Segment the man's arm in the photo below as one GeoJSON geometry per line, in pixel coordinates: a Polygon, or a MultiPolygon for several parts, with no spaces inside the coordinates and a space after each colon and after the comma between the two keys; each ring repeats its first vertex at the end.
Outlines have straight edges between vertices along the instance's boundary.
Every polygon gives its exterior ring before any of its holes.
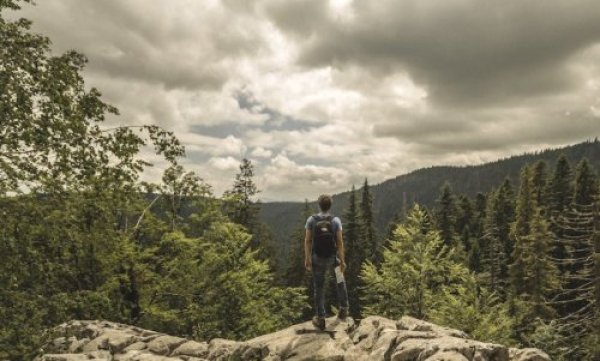
{"type": "Polygon", "coordinates": [[[341,262],[340,267],[341,267],[341,271],[344,272],[346,267],[345,260],[345,253],[343,239],[342,230],[338,229],[336,233],[336,243],[339,257],[341,262]]]}
{"type": "Polygon", "coordinates": [[[307,229],[306,228],[305,235],[304,243],[305,263],[305,268],[309,271],[313,270],[312,269],[312,260],[311,256],[312,242],[312,234],[311,230],[307,229]]]}

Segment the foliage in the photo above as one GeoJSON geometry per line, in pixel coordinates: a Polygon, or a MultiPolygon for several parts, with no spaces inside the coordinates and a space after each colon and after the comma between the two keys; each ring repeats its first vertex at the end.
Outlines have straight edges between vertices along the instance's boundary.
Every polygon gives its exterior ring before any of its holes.
{"type": "Polygon", "coordinates": [[[364,294],[365,314],[375,314],[394,318],[405,313],[422,319],[431,310],[435,298],[442,294],[445,287],[450,287],[461,282],[463,267],[452,260],[452,251],[444,245],[438,232],[433,230],[423,231],[423,226],[426,222],[426,214],[417,204],[409,214],[405,223],[396,228],[393,238],[389,242],[383,253],[383,261],[379,269],[371,262],[367,262],[363,267],[361,274],[364,285],[364,294]]]}

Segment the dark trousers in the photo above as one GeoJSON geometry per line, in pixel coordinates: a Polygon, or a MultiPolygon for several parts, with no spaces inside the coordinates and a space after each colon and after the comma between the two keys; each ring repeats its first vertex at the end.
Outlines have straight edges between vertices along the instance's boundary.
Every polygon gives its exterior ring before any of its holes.
{"type": "MultiPolygon", "coordinates": [[[[340,260],[336,255],[326,258],[320,257],[313,253],[312,256],[312,267],[314,295],[314,305],[317,316],[321,317],[325,317],[325,288],[327,276],[331,270],[332,273],[336,267],[340,264],[340,260]]],[[[336,282],[337,299],[340,307],[348,308],[349,306],[347,290],[345,281],[338,283],[336,282]]]]}

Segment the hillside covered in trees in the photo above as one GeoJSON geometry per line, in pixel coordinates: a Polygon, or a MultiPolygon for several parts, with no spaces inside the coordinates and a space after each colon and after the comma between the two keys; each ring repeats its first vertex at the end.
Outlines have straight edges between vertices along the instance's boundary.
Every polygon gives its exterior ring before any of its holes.
{"type": "MultiPolygon", "coordinates": [[[[455,192],[473,197],[479,192],[488,192],[507,177],[512,181],[514,185],[518,185],[520,169],[526,164],[541,160],[547,162],[548,166],[552,167],[559,156],[563,153],[571,163],[576,163],[586,157],[594,167],[600,168],[600,142],[597,138],[591,141],[587,141],[562,148],[542,150],[538,152],[515,156],[480,165],[466,166],[437,166],[419,169],[407,174],[401,175],[370,187],[373,195],[373,211],[376,216],[375,223],[376,230],[380,235],[385,232],[389,224],[402,209],[406,203],[406,209],[415,202],[429,207],[435,204],[439,190],[445,182],[449,183],[455,192]]],[[[260,217],[271,229],[275,237],[280,240],[286,239],[295,225],[287,220],[297,219],[304,206],[302,202],[266,202],[261,205],[260,217]]],[[[333,195],[334,200],[333,213],[341,215],[343,211],[348,205],[350,192],[346,191],[333,195]]],[[[307,194],[311,211],[316,210],[316,198],[319,194],[307,194]]],[[[285,240],[282,247],[286,247],[285,240]]]]}

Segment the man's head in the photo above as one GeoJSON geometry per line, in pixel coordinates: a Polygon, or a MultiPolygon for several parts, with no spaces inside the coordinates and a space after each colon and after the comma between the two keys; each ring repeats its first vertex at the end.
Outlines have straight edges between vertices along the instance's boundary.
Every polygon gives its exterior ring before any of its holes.
{"type": "Polygon", "coordinates": [[[319,207],[322,212],[327,212],[331,207],[332,203],[332,199],[330,195],[326,194],[323,194],[319,196],[318,201],[319,207]]]}

